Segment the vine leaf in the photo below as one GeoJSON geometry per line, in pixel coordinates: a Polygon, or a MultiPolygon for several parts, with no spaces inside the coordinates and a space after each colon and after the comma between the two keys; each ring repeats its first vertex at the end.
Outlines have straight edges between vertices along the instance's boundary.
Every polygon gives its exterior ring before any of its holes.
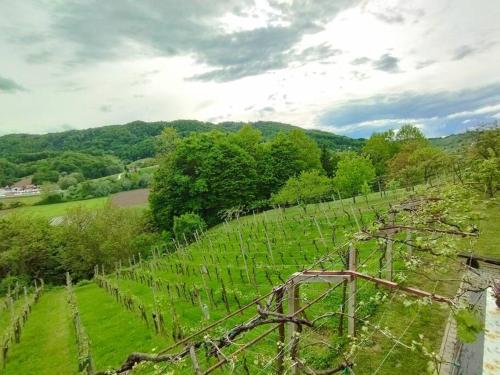
{"type": "Polygon", "coordinates": [[[460,340],[465,343],[471,343],[475,341],[478,334],[482,332],[484,328],[484,324],[477,313],[470,309],[465,308],[460,310],[456,313],[455,317],[457,324],[457,333],[460,340]]]}

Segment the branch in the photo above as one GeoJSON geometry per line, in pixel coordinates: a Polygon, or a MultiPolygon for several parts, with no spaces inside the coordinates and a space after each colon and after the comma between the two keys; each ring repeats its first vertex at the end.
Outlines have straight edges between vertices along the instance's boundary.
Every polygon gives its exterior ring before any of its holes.
{"type": "Polygon", "coordinates": [[[308,375],[331,375],[352,367],[353,365],[352,363],[348,362],[338,365],[337,367],[324,370],[314,370],[307,366],[302,362],[300,360],[296,360],[296,365],[301,368],[304,373],[308,375]]]}

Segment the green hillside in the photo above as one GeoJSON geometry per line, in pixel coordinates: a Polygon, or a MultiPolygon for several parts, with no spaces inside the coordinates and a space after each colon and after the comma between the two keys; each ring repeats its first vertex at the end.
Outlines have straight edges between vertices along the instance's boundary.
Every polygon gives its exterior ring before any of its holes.
{"type": "Polygon", "coordinates": [[[471,145],[478,137],[479,133],[474,131],[470,131],[458,134],[454,134],[439,138],[431,138],[430,140],[433,145],[442,149],[450,152],[457,151],[461,149],[465,149],[471,145]]]}
{"type": "MultiPolygon", "coordinates": [[[[22,157],[27,158],[30,154],[34,159],[39,152],[39,157],[47,157],[62,151],[74,151],[86,153],[107,154],[112,154],[123,160],[131,161],[153,156],[155,152],[155,137],[160,134],[165,127],[174,127],[181,136],[194,132],[205,132],[215,129],[231,132],[237,131],[246,123],[240,122],[227,122],[217,124],[192,120],[178,120],[169,122],[147,122],[137,121],[122,125],[113,125],[81,130],[74,130],[40,135],[18,134],[11,134],[0,137],[0,158],[5,158],[11,161],[15,161],[22,157]]],[[[360,149],[364,140],[353,139],[327,132],[306,130],[304,131],[318,142],[334,149],[360,149]]],[[[261,131],[265,137],[270,138],[280,131],[289,131],[298,127],[286,124],[274,122],[255,122],[253,126],[261,131]]]]}

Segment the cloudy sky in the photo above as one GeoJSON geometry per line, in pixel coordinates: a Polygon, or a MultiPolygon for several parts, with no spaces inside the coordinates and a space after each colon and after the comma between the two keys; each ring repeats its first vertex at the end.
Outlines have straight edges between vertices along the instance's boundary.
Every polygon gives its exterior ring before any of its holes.
{"type": "Polygon", "coordinates": [[[0,134],[16,132],[41,133],[129,122],[135,120],[153,121],[185,118],[216,122],[270,120],[286,122],[307,128],[316,128],[356,137],[369,136],[372,132],[397,127],[406,122],[417,123],[430,136],[439,136],[461,131],[500,118],[500,0],[426,0],[404,1],[304,0],[299,1],[191,0],[134,1],[0,0],[0,134]]]}

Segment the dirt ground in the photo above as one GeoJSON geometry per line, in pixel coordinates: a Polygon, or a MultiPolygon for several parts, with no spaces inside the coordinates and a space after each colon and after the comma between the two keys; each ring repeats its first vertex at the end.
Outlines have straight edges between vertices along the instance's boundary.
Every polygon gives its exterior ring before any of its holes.
{"type": "Polygon", "coordinates": [[[148,201],[149,189],[135,189],[137,190],[126,191],[118,193],[113,195],[111,199],[112,204],[119,207],[126,207],[142,205],[147,205],[148,201]]]}

